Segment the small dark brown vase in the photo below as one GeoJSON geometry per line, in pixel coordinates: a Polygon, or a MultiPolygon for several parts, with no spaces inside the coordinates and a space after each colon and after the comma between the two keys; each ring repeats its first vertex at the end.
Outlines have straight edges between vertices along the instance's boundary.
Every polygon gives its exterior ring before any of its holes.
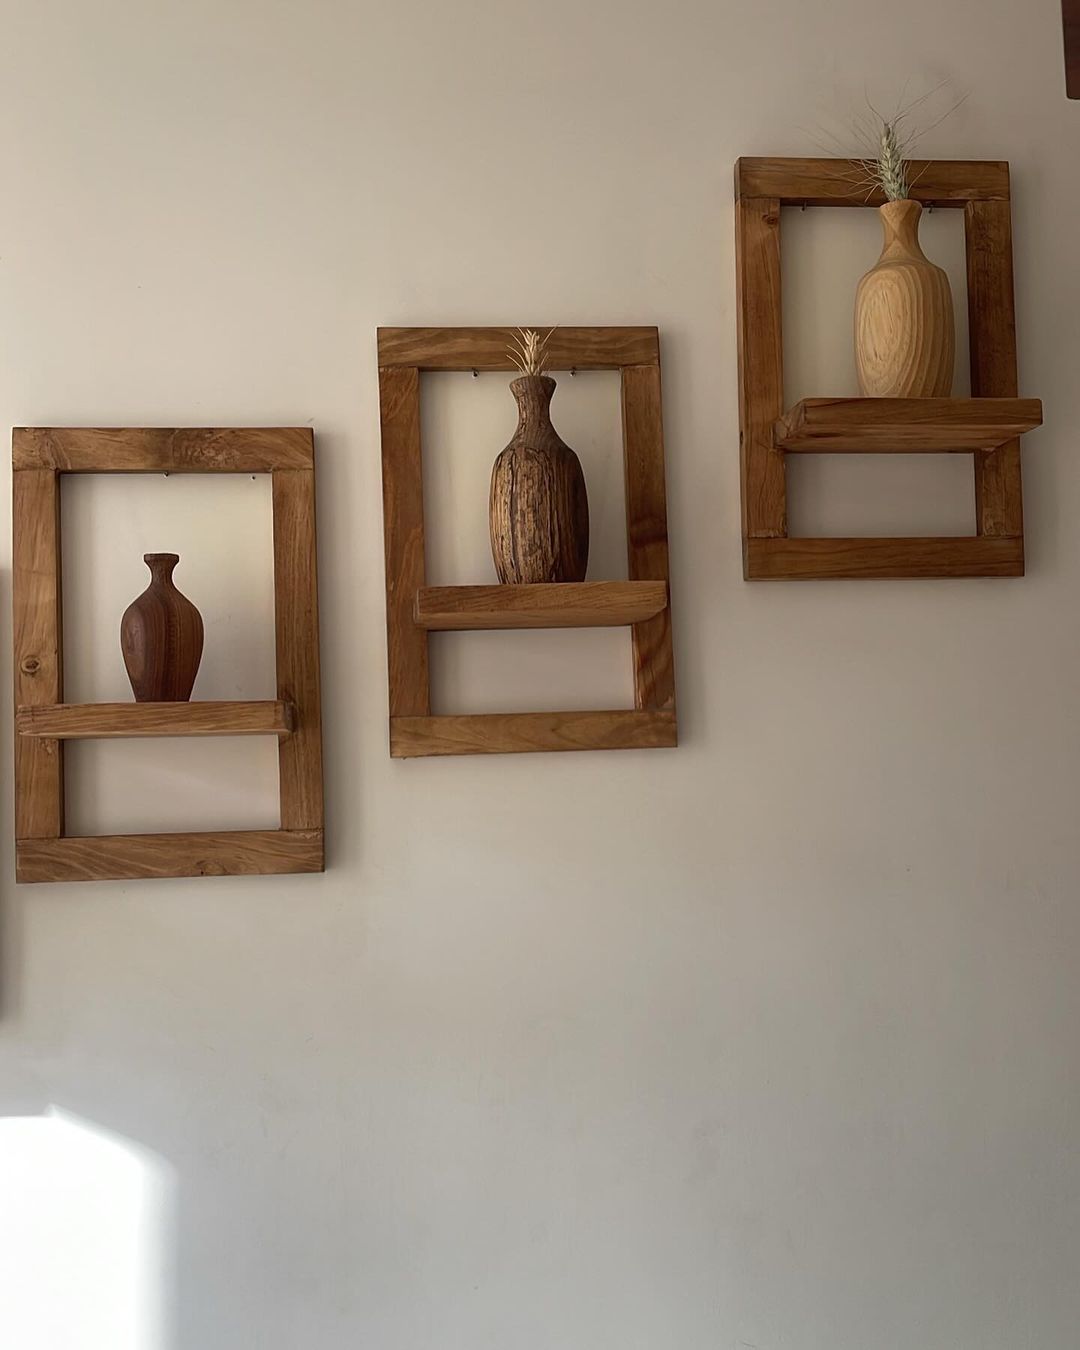
{"type": "Polygon", "coordinates": [[[550,421],[550,402],[557,385],[554,379],[543,374],[517,377],[510,386],[518,405],[519,419],[515,434],[495,462],[492,474],[489,507],[491,546],[499,581],[512,584],[583,581],[586,576],[589,546],[589,514],[585,482],[578,456],[559,438],[550,421]]]}
{"type": "Polygon", "coordinates": [[[151,573],[151,584],[127,608],[121,622],[121,644],[124,661],[137,702],[180,702],[189,700],[201,659],[204,634],[201,616],[193,603],[177,590],[172,579],[173,570],[180,560],[177,554],[164,553],[143,555],[151,573]]]}

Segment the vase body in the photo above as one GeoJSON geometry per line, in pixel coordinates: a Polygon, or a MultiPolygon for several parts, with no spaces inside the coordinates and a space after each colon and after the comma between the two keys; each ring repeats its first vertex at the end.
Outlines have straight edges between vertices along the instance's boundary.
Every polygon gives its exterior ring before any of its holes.
{"type": "Polygon", "coordinates": [[[192,602],[176,589],[171,576],[180,556],[173,554],[148,554],[143,557],[151,573],[151,585],[126,609],[121,622],[121,646],[126,669],[137,702],[180,702],[189,700],[202,656],[204,634],[201,616],[192,602]]]}
{"type": "Polygon", "coordinates": [[[510,386],[518,405],[519,423],[512,439],[496,460],[492,474],[489,505],[491,547],[499,581],[512,584],[583,581],[586,576],[589,546],[589,515],[585,482],[578,456],[559,438],[550,421],[550,404],[557,382],[544,375],[517,377],[510,386]]]}
{"type": "Polygon", "coordinates": [[[955,330],[951,290],[946,273],[926,258],[919,243],[918,226],[922,208],[918,201],[905,200],[885,203],[880,209],[885,241],[877,264],[859,281],[855,306],[855,356],[860,391],[866,397],[948,397],[951,393],[955,352],[955,330]]]}

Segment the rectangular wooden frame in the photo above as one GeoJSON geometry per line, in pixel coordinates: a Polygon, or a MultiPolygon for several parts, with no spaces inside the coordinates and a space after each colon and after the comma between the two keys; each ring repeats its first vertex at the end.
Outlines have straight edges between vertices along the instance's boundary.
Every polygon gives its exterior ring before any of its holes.
{"type": "MultiPolygon", "coordinates": [[[[784,449],[777,442],[785,427],[781,315],[780,219],[782,206],[876,207],[884,198],[856,185],[866,176],[855,162],[841,159],[742,158],[735,171],[742,506],[744,573],[747,579],[850,577],[958,577],[1023,575],[1024,549],[1019,436],[1002,434],[999,444],[975,452],[976,535],[944,538],[788,538],[784,449]]],[[[967,268],[972,400],[1012,400],[1016,417],[1041,411],[1036,400],[1018,400],[1009,171],[1005,161],[934,161],[913,163],[911,196],[927,205],[964,210],[967,268]]],[[[918,445],[918,429],[894,411],[893,442],[886,427],[865,450],[947,449],[947,424],[927,431],[924,443],[918,445]]],[[[884,416],[870,405],[896,401],[866,400],[867,420],[884,416]]],[[[829,450],[825,441],[793,448],[829,450]]]]}
{"type": "Polygon", "coordinates": [[[21,882],[314,872],[323,870],[323,806],[313,432],[308,428],[162,429],[16,428],[13,432],[13,555],[16,879],[21,882]],[[266,704],[63,705],[60,503],[61,473],[270,473],[272,478],[277,700],[266,704]],[[132,735],[274,734],[279,737],[280,828],[275,830],[70,837],[64,834],[64,737],[132,735]]]}
{"type": "Polygon", "coordinates": [[[544,587],[426,587],[423,484],[420,432],[420,374],[425,371],[513,371],[507,352],[515,328],[381,328],[378,333],[389,676],[390,750],[392,757],[542,751],[671,747],[677,743],[671,613],[666,597],[669,577],[659,347],[656,328],[556,328],[549,341],[548,364],[552,370],[620,370],[625,469],[629,583],[571,583],[553,587],[547,600],[544,587]],[[461,629],[580,626],[631,623],[635,702],[634,710],[432,716],[428,664],[429,632],[439,628],[461,629]],[[656,583],[663,584],[662,608],[657,611],[656,583]]]}

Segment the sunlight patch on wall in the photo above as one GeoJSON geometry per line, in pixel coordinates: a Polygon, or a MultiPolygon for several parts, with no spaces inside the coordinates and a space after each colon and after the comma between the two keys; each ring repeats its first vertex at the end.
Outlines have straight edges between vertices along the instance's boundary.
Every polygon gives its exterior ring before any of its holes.
{"type": "Polygon", "coordinates": [[[166,1239],[171,1187],[166,1166],[154,1155],[75,1116],[53,1109],[45,1116],[0,1118],[0,1345],[25,1350],[167,1350],[166,1311],[166,1239]]]}

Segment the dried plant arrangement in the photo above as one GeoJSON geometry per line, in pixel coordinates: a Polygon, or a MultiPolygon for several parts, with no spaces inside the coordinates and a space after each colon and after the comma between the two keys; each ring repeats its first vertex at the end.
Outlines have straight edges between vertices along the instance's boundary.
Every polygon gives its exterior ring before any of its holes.
{"type": "Polygon", "coordinates": [[[878,155],[874,158],[861,159],[859,163],[865,172],[869,196],[879,186],[888,201],[906,200],[909,196],[909,179],[908,161],[904,154],[907,143],[903,136],[900,117],[889,120],[882,118],[878,140],[878,155]]]}
{"type": "Polygon", "coordinates": [[[865,95],[866,111],[851,117],[842,135],[821,129],[811,137],[827,153],[848,159],[855,167],[854,172],[845,176],[846,182],[858,190],[864,190],[868,200],[880,191],[888,201],[906,200],[924,170],[912,171],[913,154],[919,142],[958,109],[967,97],[966,93],[952,98],[937,112],[933,107],[950,88],[946,81],[909,100],[906,84],[890,114],[880,111],[869,95],[865,95]]]}
{"type": "Polygon", "coordinates": [[[858,283],[855,307],[855,359],[860,393],[870,397],[948,397],[951,393],[955,352],[955,329],[951,291],[947,274],[925,256],[917,236],[922,207],[910,194],[929,164],[916,169],[911,154],[918,141],[951,114],[964,99],[955,99],[931,121],[919,124],[919,116],[945,87],[941,84],[909,102],[902,93],[894,113],[885,115],[867,98],[867,112],[852,121],[852,131],[862,153],[851,160],[849,183],[869,200],[882,194],[886,201],[879,207],[885,239],[878,261],[858,283]]]}
{"type": "Polygon", "coordinates": [[[881,114],[867,98],[868,115],[855,120],[854,131],[863,148],[869,143],[875,153],[860,157],[858,161],[864,173],[868,197],[880,188],[888,201],[907,200],[917,177],[913,179],[910,164],[912,153],[918,141],[953,113],[966,96],[962,95],[928,124],[920,126],[912,116],[945,88],[941,85],[907,104],[901,100],[891,117],[881,114]]]}
{"type": "Polygon", "coordinates": [[[512,338],[507,353],[516,368],[522,376],[538,376],[544,373],[546,365],[548,343],[555,329],[554,325],[542,338],[537,331],[528,329],[517,329],[512,338]]]}

